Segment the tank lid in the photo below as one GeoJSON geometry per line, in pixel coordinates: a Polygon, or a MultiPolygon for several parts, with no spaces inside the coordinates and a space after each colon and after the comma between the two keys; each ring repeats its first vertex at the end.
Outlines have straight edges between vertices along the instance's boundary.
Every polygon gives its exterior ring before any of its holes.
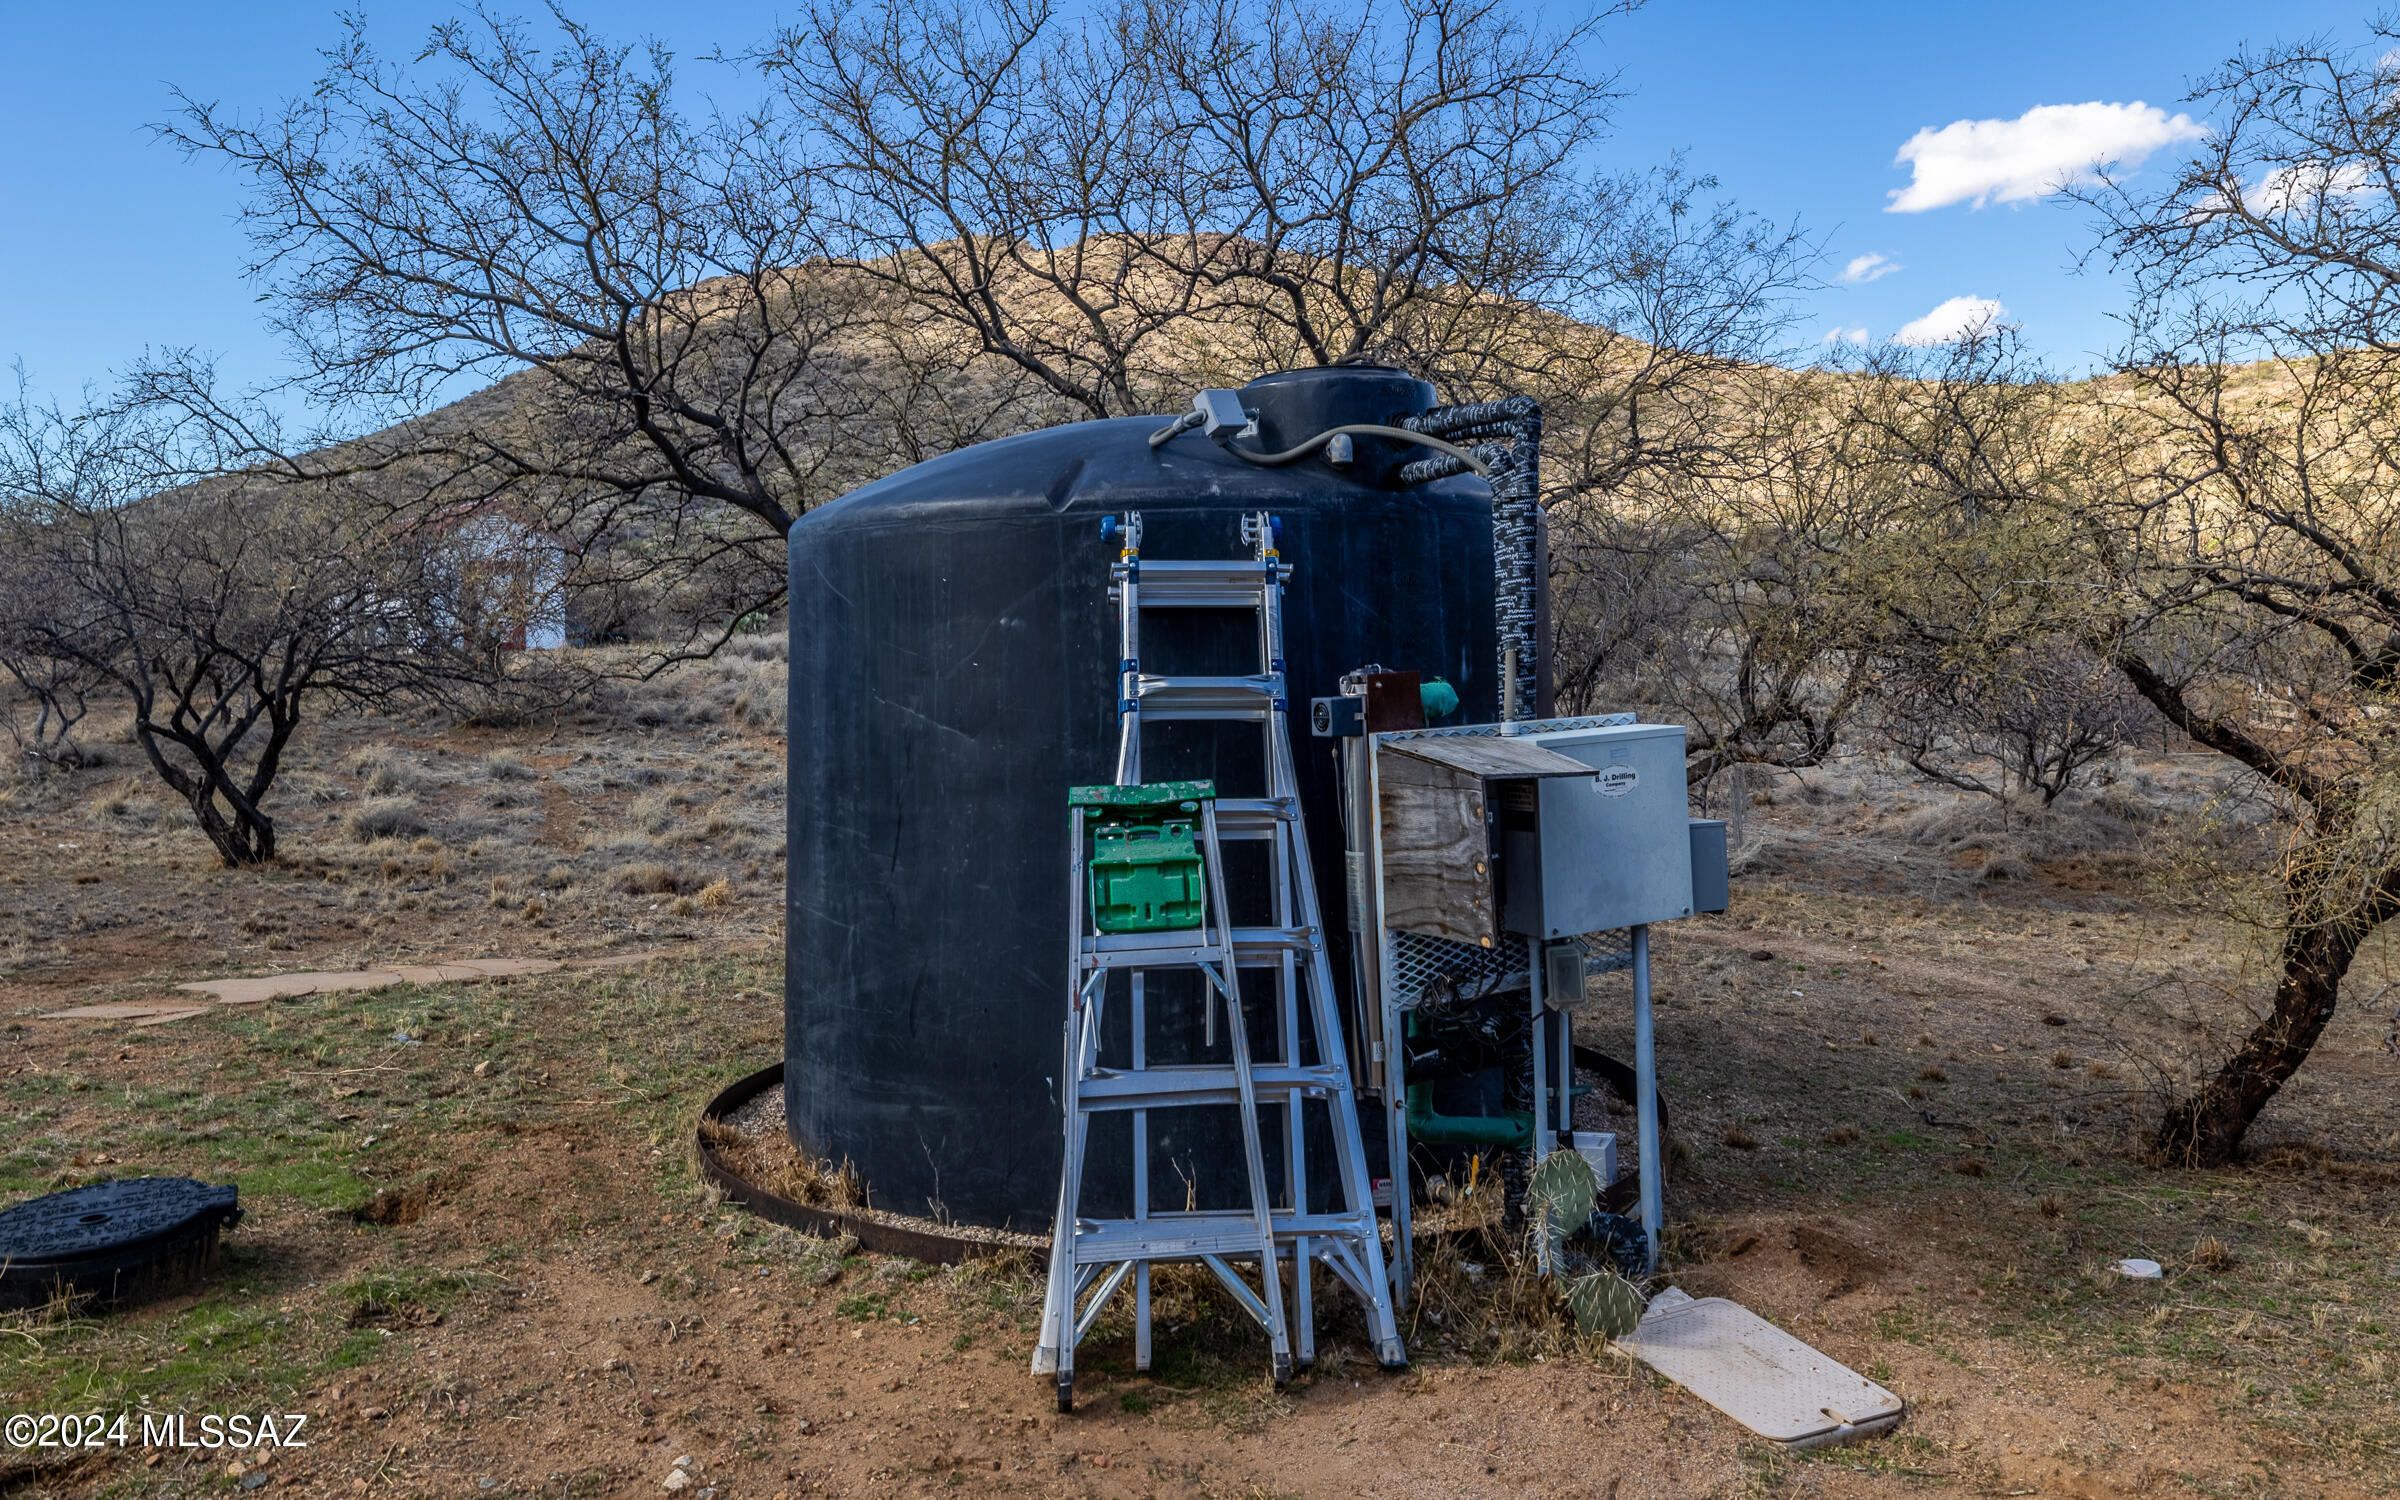
{"type": "MultiPolygon", "coordinates": [[[[1359,362],[1295,368],[1259,377],[1241,388],[1242,403],[1256,417],[1259,444],[1269,451],[1282,451],[1333,427],[1358,424],[1397,425],[1401,418],[1428,410],[1436,404],[1435,387],[1396,367],[1359,362]]],[[[1421,453],[1407,445],[1368,437],[1355,444],[1356,459],[1348,472],[1363,482],[1383,486],[1395,485],[1398,464],[1421,453]]]]}

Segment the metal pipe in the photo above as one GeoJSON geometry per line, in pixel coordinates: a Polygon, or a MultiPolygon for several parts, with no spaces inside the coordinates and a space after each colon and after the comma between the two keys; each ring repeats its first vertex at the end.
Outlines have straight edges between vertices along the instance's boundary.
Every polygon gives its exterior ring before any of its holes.
{"type": "Polygon", "coordinates": [[[1529,1030],[1531,1083],[1530,1112],[1532,1125],[1528,1171],[1549,1151],[1550,1118],[1548,1109],[1547,1024],[1543,943],[1537,936],[1523,939],[1528,962],[1529,1030]]]}
{"type": "Polygon", "coordinates": [[[1659,1257],[1659,1240],[1663,1219],[1663,1154],[1658,1125],[1649,942],[1646,924],[1631,927],[1633,977],[1640,1213],[1646,1240],[1646,1272],[1655,1273],[1659,1257]]]}

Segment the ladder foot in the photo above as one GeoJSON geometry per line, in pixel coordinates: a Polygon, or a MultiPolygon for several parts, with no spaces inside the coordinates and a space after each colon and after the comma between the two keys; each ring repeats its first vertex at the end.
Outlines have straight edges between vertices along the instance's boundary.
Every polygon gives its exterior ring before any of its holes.
{"type": "Polygon", "coordinates": [[[1061,1373],[1056,1384],[1056,1410],[1062,1414],[1072,1413],[1073,1407],[1073,1376],[1069,1373],[1061,1373]]]}
{"type": "Polygon", "coordinates": [[[1409,1363],[1404,1344],[1396,1337],[1380,1341],[1377,1350],[1377,1356],[1380,1367],[1387,1371],[1398,1371],[1406,1369],[1409,1363]]]}
{"type": "Polygon", "coordinates": [[[1291,1357],[1287,1354],[1279,1354],[1274,1357],[1273,1366],[1273,1383],[1276,1389],[1281,1390],[1287,1387],[1292,1377],[1293,1369],[1291,1357]]]}

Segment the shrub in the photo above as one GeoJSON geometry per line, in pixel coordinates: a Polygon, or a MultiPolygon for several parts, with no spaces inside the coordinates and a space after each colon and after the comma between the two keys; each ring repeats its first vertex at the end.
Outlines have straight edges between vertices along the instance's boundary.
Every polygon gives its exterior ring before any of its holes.
{"type": "Polygon", "coordinates": [[[651,862],[638,862],[621,867],[612,878],[617,889],[626,894],[671,894],[680,890],[683,882],[679,874],[666,866],[651,862]]]}
{"type": "Polygon", "coordinates": [[[398,753],[388,747],[375,747],[355,754],[351,759],[352,769],[365,778],[365,791],[371,796],[389,796],[415,789],[417,781],[412,769],[398,753]]]}
{"type": "Polygon", "coordinates": [[[680,819],[681,795],[673,792],[652,792],[636,797],[628,807],[628,816],[634,825],[653,838],[667,834],[680,819]]]}
{"type": "Polygon", "coordinates": [[[495,780],[508,781],[534,780],[539,774],[517,751],[501,748],[484,757],[482,764],[486,774],[495,780]]]}
{"type": "Polygon", "coordinates": [[[734,714],[745,727],[757,732],[781,734],[786,727],[788,699],[786,686],[777,675],[774,680],[762,678],[736,696],[731,706],[734,714]]]}
{"type": "Polygon", "coordinates": [[[380,839],[400,839],[413,838],[427,833],[427,825],[417,811],[413,797],[392,796],[371,799],[352,809],[343,820],[344,831],[355,842],[370,843],[380,839]]]}

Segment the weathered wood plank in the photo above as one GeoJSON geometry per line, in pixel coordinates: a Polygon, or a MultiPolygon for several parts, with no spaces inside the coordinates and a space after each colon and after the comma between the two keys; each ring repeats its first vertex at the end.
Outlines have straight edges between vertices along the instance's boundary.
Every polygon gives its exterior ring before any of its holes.
{"type": "Polygon", "coordinates": [[[1497,936],[1484,809],[1484,786],[1479,777],[1410,756],[1381,756],[1378,767],[1386,923],[1389,927],[1489,947],[1497,936]]]}

